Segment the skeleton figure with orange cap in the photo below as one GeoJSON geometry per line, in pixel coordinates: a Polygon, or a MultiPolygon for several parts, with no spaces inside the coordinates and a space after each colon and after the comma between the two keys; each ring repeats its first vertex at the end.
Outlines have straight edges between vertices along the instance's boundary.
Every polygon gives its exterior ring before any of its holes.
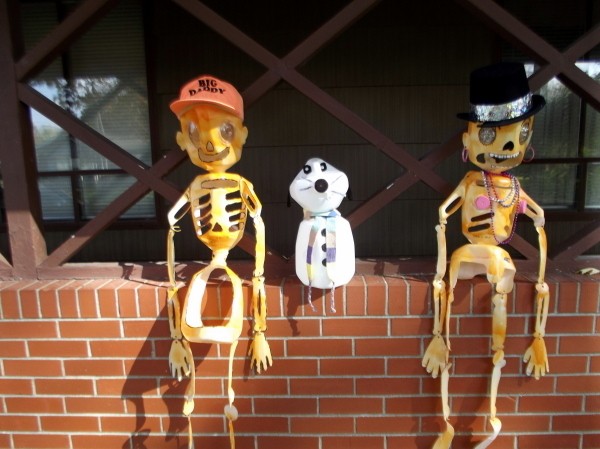
{"type": "Polygon", "coordinates": [[[484,67],[472,72],[470,80],[471,112],[458,114],[459,118],[469,121],[467,130],[463,135],[463,159],[479,167],[481,171],[469,171],[457,187],[439,208],[439,223],[437,227],[438,255],[436,275],[433,282],[434,316],[433,338],[426,351],[421,364],[435,378],[441,373],[441,396],[446,429],[434,444],[435,449],[449,449],[455,431],[449,422],[448,388],[450,343],[449,338],[450,313],[457,279],[470,279],[477,275],[485,275],[493,288],[492,305],[493,309],[492,332],[493,367],[490,391],[490,421],[493,433],[478,445],[477,449],[484,449],[496,438],[501,428],[501,422],[496,416],[496,398],[502,369],[505,364],[504,350],[507,316],[507,295],[513,290],[515,267],[508,253],[500,245],[509,243],[514,233],[518,215],[524,215],[532,219],[538,235],[540,257],[537,284],[537,314],[533,342],[524,354],[527,374],[533,374],[537,380],[549,370],[544,337],[549,300],[548,285],[544,282],[547,248],[543,210],[524,192],[517,179],[508,171],[521,163],[531,141],[534,116],[546,103],[543,97],[531,94],[523,64],[505,62],[484,67]],[[451,256],[447,290],[444,280],[447,264],[445,231],[447,219],[462,207],[462,231],[469,243],[455,250],[451,256]],[[445,326],[445,339],[442,334],[445,326]]]}
{"type": "MultiPolygon", "coordinates": [[[[168,307],[172,343],[169,359],[172,374],[180,380],[183,375],[192,377],[185,396],[184,413],[189,418],[194,406],[195,368],[189,342],[218,343],[230,343],[228,382],[229,403],[225,408],[225,414],[228,419],[231,448],[235,447],[233,425],[238,413],[233,403],[232,370],[233,357],[243,325],[244,311],[241,279],[227,266],[228,253],[242,238],[248,214],[253,220],[256,232],[255,267],[252,278],[253,338],[249,351],[251,366],[259,372],[273,364],[270,349],[264,335],[266,328],[266,302],[263,273],[265,256],[264,225],[261,216],[261,204],[249,181],[237,174],[227,172],[240,158],[248,132],[243,123],[244,114],[242,97],[232,85],[209,75],[197,77],[182,87],[179,98],[169,106],[181,123],[181,131],[177,133],[177,143],[188,155],[192,163],[208,172],[197,176],[167,214],[170,227],[167,242],[167,263],[170,283],[168,307]],[[174,265],[175,258],[173,241],[175,233],[179,231],[177,222],[190,211],[197,238],[212,250],[212,259],[209,265],[198,272],[191,279],[182,309],[178,296],[174,265]],[[233,295],[229,320],[226,325],[214,326],[204,325],[202,321],[202,300],[209,277],[215,269],[224,270],[232,285],[233,295]]],[[[190,423],[190,447],[193,446],[190,423]]]]}

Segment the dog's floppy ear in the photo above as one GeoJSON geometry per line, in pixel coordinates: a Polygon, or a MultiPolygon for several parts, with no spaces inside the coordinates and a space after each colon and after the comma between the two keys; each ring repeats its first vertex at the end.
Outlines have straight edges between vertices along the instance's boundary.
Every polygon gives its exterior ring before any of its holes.
{"type": "Polygon", "coordinates": [[[350,187],[349,187],[346,193],[346,198],[351,201],[352,201],[353,197],[352,196],[352,192],[350,187]]]}

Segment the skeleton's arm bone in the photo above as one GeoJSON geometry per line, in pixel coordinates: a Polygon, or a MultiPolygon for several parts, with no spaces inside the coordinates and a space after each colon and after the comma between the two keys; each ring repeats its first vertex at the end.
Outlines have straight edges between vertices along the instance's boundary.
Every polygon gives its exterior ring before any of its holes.
{"type": "Polygon", "coordinates": [[[174,236],[175,232],[178,232],[179,230],[176,224],[188,210],[187,207],[183,214],[178,215],[179,211],[187,204],[189,204],[189,196],[187,190],[177,201],[168,213],[168,220],[170,227],[167,239],[167,265],[169,280],[172,287],[174,287],[176,283],[174,265],[175,261],[174,236]]]}

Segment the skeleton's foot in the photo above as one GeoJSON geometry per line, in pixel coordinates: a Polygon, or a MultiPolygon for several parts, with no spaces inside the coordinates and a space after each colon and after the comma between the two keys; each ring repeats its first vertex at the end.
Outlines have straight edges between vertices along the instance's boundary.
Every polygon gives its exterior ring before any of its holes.
{"type": "Polygon", "coordinates": [[[433,378],[437,378],[438,374],[443,371],[447,364],[448,355],[449,351],[443,338],[439,335],[435,335],[429,345],[422,360],[422,365],[433,378]]]}

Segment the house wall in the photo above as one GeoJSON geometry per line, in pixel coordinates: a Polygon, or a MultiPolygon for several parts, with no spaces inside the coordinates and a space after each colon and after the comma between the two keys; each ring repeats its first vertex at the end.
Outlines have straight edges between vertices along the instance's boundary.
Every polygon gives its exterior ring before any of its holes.
{"type": "MultiPolygon", "coordinates": [[[[295,278],[267,279],[268,337],[274,360],[273,366],[259,376],[250,371],[247,357],[249,321],[245,325],[233,366],[236,405],[241,415],[235,424],[237,448],[333,449],[338,448],[393,449],[430,448],[442,426],[439,380],[433,380],[421,366],[421,357],[430,337],[432,318],[428,276],[358,276],[335,292],[337,313],[331,313],[322,292],[313,292],[316,313],[306,305],[305,291],[295,278]]],[[[167,360],[170,346],[165,284],[149,279],[128,280],[4,281],[0,286],[0,448],[187,448],[187,422],[181,413],[187,379],[180,383],[170,377],[167,360]]],[[[510,296],[506,359],[496,407],[504,428],[492,448],[551,448],[588,449],[600,446],[600,343],[597,336],[600,295],[599,278],[554,273],[549,276],[551,303],[546,336],[551,372],[537,381],[525,375],[521,356],[529,344],[534,320],[534,276],[520,275],[510,296]]],[[[451,422],[456,430],[455,447],[472,447],[489,432],[487,391],[491,369],[490,330],[490,287],[482,279],[458,282],[451,326],[452,370],[450,381],[451,422]]],[[[196,367],[196,407],[191,419],[196,447],[229,448],[226,422],[221,411],[227,402],[227,345],[192,344],[196,367]]],[[[207,291],[209,312],[220,298],[227,309],[228,285],[212,283],[207,291]]]]}
{"type": "MultiPolygon", "coordinates": [[[[427,0],[419,2],[382,1],[300,66],[298,72],[418,159],[465,130],[465,123],[456,118],[456,113],[468,110],[468,83],[470,71],[503,57],[515,60],[531,60],[502,40],[457,2],[427,0]]],[[[288,185],[309,157],[319,156],[347,173],[353,195],[352,200],[344,200],[340,208],[343,214],[349,214],[404,173],[405,169],[284,81],[245,108],[249,135],[241,161],[230,170],[250,179],[263,205],[267,245],[285,256],[293,255],[296,230],[302,214],[298,205],[287,206],[288,185]]],[[[145,1],[150,108],[153,117],[154,149],[156,158],[177,147],[174,136],[180,126],[169,108],[184,83],[200,74],[209,73],[231,82],[242,92],[266,71],[265,67],[169,0],[145,1]]],[[[420,181],[354,229],[357,257],[428,257],[436,254],[435,228],[438,208],[445,196],[420,181]]],[[[204,2],[267,50],[282,58],[348,3],[308,1],[292,13],[275,2],[232,6],[223,2],[204,2]]],[[[108,229],[76,255],[73,261],[139,261],[164,259],[165,214],[172,204],[160,198],[158,224],[145,229],[108,229]]],[[[534,15],[517,2],[509,2],[507,7],[544,36],[558,37],[558,44],[569,43],[581,34],[586,2],[580,1],[566,7],[554,3],[552,9],[533,2],[534,15]],[[546,26],[556,15],[561,15],[554,31],[546,26]]],[[[208,260],[211,253],[197,242],[187,218],[176,242],[178,260],[208,260]]],[[[550,249],[555,248],[567,237],[575,234],[586,222],[569,219],[550,219],[546,224],[550,249]]],[[[473,167],[460,161],[460,141],[456,142],[456,152],[434,169],[453,186],[473,167]]],[[[167,177],[182,191],[201,170],[187,161],[167,177]]],[[[517,232],[536,246],[538,237],[528,220],[522,220],[517,232]]],[[[45,232],[50,251],[70,236],[70,232],[45,232]]],[[[456,223],[448,235],[449,245],[457,246],[463,241],[456,223]]],[[[533,139],[544,134],[541,117],[533,139]]],[[[233,259],[249,257],[239,249],[232,254],[233,259]]],[[[538,157],[544,157],[544,145],[536,145],[538,157]]],[[[526,181],[522,187],[536,198],[526,181]]],[[[598,254],[598,244],[587,253],[598,254]]]]}

